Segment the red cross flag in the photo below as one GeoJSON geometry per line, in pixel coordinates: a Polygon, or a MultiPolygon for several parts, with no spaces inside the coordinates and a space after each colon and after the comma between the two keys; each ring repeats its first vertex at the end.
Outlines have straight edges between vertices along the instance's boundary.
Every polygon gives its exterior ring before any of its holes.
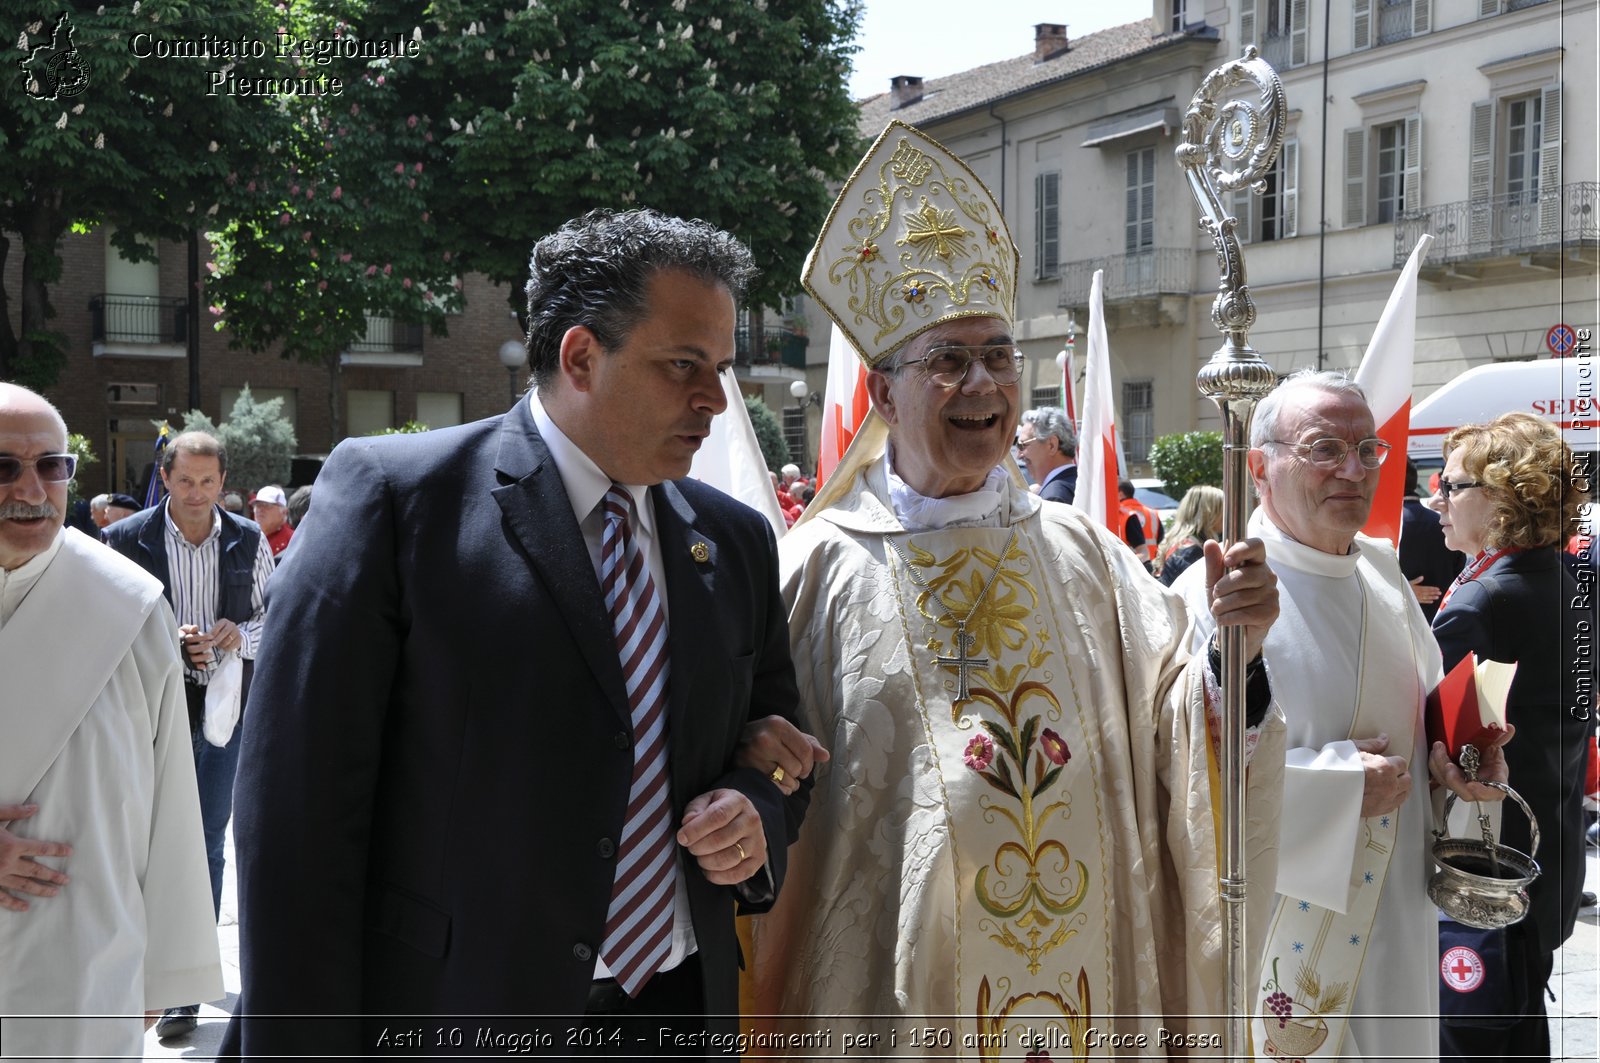
{"type": "Polygon", "coordinates": [[[869,402],[866,385],[866,370],[857,352],[836,325],[832,328],[815,485],[818,492],[845,453],[869,410],[869,402]]]}
{"type": "Polygon", "coordinates": [[[1103,312],[1103,270],[1096,270],[1091,286],[1086,367],[1078,456],[1079,475],[1073,504],[1120,537],[1122,520],[1118,488],[1119,473],[1123,464],[1116,432],[1109,364],[1109,350],[1103,312]]]}
{"type": "Polygon", "coordinates": [[[1398,543],[1400,533],[1412,393],[1418,272],[1433,238],[1425,233],[1419,240],[1396,283],[1354,379],[1364,390],[1375,419],[1377,436],[1391,444],[1389,459],[1378,470],[1379,480],[1371,514],[1363,531],[1368,535],[1398,543]]]}

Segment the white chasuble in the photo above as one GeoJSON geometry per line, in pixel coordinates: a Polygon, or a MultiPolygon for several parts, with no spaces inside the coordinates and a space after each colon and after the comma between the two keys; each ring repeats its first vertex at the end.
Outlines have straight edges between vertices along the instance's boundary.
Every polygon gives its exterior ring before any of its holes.
{"type": "MultiPolygon", "coordinates": [[[[867,467],[854,494],[791,531],[779,548],[801,699],[801,721],[834,755],[818,769],[812,803],[777,907],[755,925],[756,1013],[779,1016],[778,1029],[858,1034],[851,1054],[1017,1057],[1038,1046],[1056,1060],[1114,1055],[1211,1055],[1220,1044],[1222,984],[1211,758],[1202,660],[1188,657],[1182,604],[1143,572],[1127,548],[1068,507],[1046,504],[1007,484],[1004,525],[907,532],[889,508],[881,463],[867,467]],[[968,660],[969,699],[959,699],[961,657],[968,660]],[[955,636],[960,620],[970,640],[964,655],[955,636]]],[[[1273,716],[1263,733],[1251,775],[1251,857],[1268,872],[1259,918],[1269,900],[1282,756],[1281,724],[1273,716]]]]}

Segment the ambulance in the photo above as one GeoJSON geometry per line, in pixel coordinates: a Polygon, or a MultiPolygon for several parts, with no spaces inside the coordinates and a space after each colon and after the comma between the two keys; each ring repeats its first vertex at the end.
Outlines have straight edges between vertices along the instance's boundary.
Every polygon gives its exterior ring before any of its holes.
{"type": "Polygon", "coordinates": [[[1470,369],[1412,406],[1408,453],[1426,478],[1428,471],[1442,467],[1441,443],[1450,430],[1465,424],[1484,423],[1504,413],[1520,409],[1544,418],[1560,427],[1568,444],[1576,451],[1593,452],[1600,448],[1600,361],[1588,354],[1576,357],[1483,365],[1470,369]]]}

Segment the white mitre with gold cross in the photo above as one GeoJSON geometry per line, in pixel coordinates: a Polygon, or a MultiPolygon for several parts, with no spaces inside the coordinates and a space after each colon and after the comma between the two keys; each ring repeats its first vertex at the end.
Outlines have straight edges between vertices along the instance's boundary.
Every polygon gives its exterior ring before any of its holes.
{"type": "Polygon", "coordinates": [[[938,324],[963,317],[990,316],[1013,322],[1020,255],[992,194],[960,158],[913,126],[893,120],[870,148],[841,191],[803,269],[802,284],[840,327],[869,369],[881,363],[917,335],[938,324]]]}

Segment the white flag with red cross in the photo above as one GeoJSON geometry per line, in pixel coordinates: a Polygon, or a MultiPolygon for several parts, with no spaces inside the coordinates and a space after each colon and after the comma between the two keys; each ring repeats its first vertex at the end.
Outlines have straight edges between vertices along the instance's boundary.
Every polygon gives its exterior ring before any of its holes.
{"type": "Polygon", "coordinates": [[[1401,528],[1414,366],[1414,352],[1418,273],[1433,236],[1422,234],[1393,289],[1353,380],[1364,390],[1375,420],[1377,436],[1391,445],[1388,460],[1380,467],[1373,507],[1363,533],[1398,543],[1401,528]]]}
{"type": "Polygon", "coordinates": [[[847,450],[870,408],[866,384],[866,370],[856,351],[839,328],[834,325],[830,341],[827,376],[822,411],[822,423],[817,463],[815,487],[819,490],[847,450]]]}
{"type": "Polygon", "coordinates": [[[1122,461],[1120,444],[1117,437],[1109,365],[1109,348],[1103,313],[1103,270],[1097,270],[1093,279],[1090,298],[1086,368],[1083,396],[1083,411],[1078,450],[1078,476],[1074,505],[1120,536],[1123,521],[1118,485],[1122,461]]]}

